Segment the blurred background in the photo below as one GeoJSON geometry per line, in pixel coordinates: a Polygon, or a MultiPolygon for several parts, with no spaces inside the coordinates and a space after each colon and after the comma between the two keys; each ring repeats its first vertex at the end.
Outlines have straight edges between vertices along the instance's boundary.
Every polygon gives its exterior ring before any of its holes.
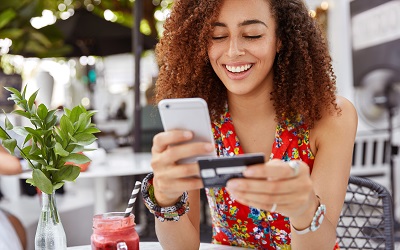
{"type": "MultiPolygon", "coordinates": [[[[154,55],[154,47],[163,31],[162,25],[170,12],[173,0],[7,0],[0,1],[0,108],[7,114],[14,109],[13,103],[7,101],[8,93],[2,86],[11,86],[20,89],[27,84],[28,95],[40,88],[38,100],[53,108],[72,107],[79,104],[99,112],[93,118],[102,131],[99,135],[98,146],[108,152],[121,147],[131,147],[133,151],[150,152],[152,134],[162,130],[154,108],[143,119],[146,105],[153,104],[151,98],[158,71],[154,55]]],[[[359,115],[359,124],[353,159],[352,174],[374,179],[388,188],[394,196],[396,217],[400,219],[399,201],[400,179],[398,155],[400,116],[400,0],[306,0],[310,15],[319,22],[327,39],[337,79],[338,94],[343,95],[355,104],[359,115]]],[[[121,191],[121,183],[132,183],[127,178],[108,178],[108,185],[115,193],[109,201],[109,209],[114,209],[130,195],[121,191]]],[[[4,193],[14,192],[15,184],[1,179],[0,185],[4,193]]],[[[77,239],[69,245],[83,244],[81,240],[77,239]]],[[[4,114],[0,114],[0,123],[4,121],[4,114]]],[[[15,195],[7,199],[15,200],[15,195]]],[[[24,123],[16,119],[15,123],[24,123]]]]}

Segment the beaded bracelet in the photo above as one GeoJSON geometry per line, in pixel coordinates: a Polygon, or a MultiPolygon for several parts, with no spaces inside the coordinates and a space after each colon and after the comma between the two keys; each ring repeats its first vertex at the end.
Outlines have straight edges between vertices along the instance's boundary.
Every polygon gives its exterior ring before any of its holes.
{"type": "Polygon", "coordinates": [[[149,209],[150,213],[154,214],[154,216],[162,222],[167,221],[179,221],[180,217],[189,211],[188,193],[185,191],[178,202],[172,206],[166,207],[161,207],[158,205],[154,195],[154,191],[153,180],[154,174],[150,173],[144,178],[142,182],[141,191],[145,206],[149,209]]]}

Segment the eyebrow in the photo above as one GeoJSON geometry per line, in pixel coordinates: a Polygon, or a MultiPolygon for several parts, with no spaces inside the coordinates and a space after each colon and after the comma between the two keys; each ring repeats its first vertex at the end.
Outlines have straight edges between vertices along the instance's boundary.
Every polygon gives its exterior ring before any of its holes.
{"type": "MultiPolygon", "coordinates": [[[[238,24],[239,27],[255,24],[261,24],[265,26],[266,27],[268,27],[265,23],[257,19],[249,19],[251,20],[246,20],[238,24]]],[[[220,22],[214,22],[213,24],[212,22],[212,27],[226,27],[228,26],[224,23],[220,22]]]]}

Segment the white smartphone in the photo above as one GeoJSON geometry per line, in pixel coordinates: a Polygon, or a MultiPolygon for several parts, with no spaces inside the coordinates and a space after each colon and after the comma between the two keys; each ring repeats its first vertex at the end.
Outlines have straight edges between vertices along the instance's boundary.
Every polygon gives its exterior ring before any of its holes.
{"type": "MultiPolygon", "coordinates": [[[[214,143],[214,141],[208,108],[207,104],[203,98],[178,98],[176,99],[164,99],[159,102],[158,105],[162,123],[165,131],[176,130],[191,130],[194,134],[194,138],[188,142],[205,142],[214,143]]],[[[180,160],[179,163],[183,163],[196,162],[198,157],[211,156],[216,156],[216,152],[214,151],[206,155],[199,155],[195,157],[187,158],[180,160]]]]}

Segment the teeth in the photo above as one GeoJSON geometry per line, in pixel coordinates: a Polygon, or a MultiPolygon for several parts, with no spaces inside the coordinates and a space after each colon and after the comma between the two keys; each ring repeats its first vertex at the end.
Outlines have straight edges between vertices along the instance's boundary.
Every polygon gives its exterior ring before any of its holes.
{"type": "Polygon", "coordinates": [[[234,67],[236,66],[232,66],[226,65],[226,69],[231,72],[235,73],[239,73],[247,70],[252,66],[251,64],[247,64],[247,65],[240,66],[234,67]]]}

